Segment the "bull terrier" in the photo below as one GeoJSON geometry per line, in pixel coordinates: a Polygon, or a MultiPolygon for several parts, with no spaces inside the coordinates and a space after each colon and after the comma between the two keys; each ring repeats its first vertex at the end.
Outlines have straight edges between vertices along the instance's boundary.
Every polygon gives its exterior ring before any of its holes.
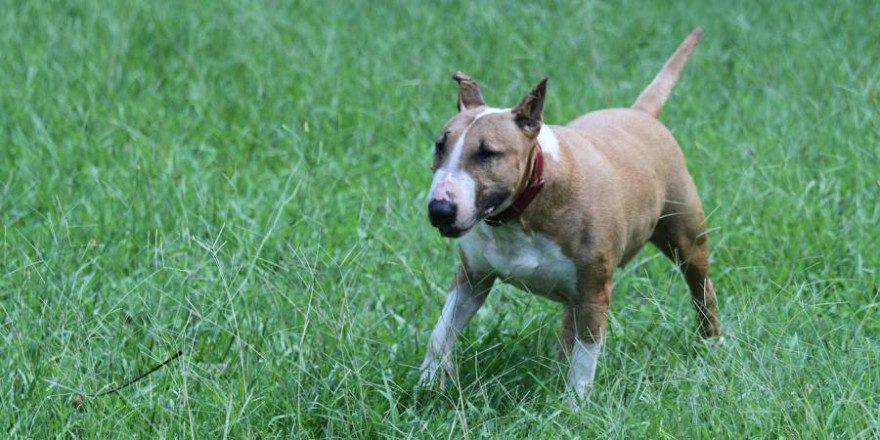
{"type": "Polygon", "coordinates": [[[676,139],[657,118],[700,36],[702,29],[696,29],[685,39],[630,108],[605,109],[588,113],[563,126],[544,125],[542,116],[546,93],[546,77],[511,110],[487,107],[475,80],[458,71],[453,77],[458,83],[458,113],[443,126],[435,143],[434,173],[427,204],[429,221],[444,237],[459,238],[460,263],[439,319],[431,335],[420,371],[419,387],[427,387],[439,381],[442,388],[452,369],[451,352],[456,338],[486,300],[496,279],[563,304],[560,358],[570,360],[565,385],[581,401],[592,388],[612,293],[612,271],[630,261],[648,241],[679,266],[690,291],[702,337],[720,335],[713,284],[709,278],[707,229],[700,199],[676,139]]]}

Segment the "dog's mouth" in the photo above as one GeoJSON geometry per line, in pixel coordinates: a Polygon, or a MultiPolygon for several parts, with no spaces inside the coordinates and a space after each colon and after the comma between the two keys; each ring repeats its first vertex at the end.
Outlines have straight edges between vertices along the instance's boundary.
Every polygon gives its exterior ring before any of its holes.
{"type": "Polygon", "coordinates": [[[438,231],[440,232],[441,236],[448,238],[458,238],[465,234],[470,229],[462,229],[454,228],[438,227],[438,231]]]}
{"type": "Polygon", "coordinates": [[[445,227],[438,227],[438,230],[443,237],[452,238],[458,238],[464,235],[468,232],[481,221],[488,217],[496,210],[497,206],[491,206],[472,219],[465,227],[459,228],[453,226],[445,227]]]}

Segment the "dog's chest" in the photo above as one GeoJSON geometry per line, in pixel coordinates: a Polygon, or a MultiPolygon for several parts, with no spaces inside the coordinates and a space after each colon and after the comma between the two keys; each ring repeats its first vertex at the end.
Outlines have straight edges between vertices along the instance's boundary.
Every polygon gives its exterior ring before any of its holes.
{"type": "Polygon", "coordinates": [[[467,260],[468,267],[474,271],[495,273],[501,281],[557,301],[563,301],[576,298],[576,272],[574,262],[564,255],[559,245],[539,234],[526,235],[518,225],[506,225],[499,227],[491,227],[482,223],[460,239],[460,246],[467,260]]]}

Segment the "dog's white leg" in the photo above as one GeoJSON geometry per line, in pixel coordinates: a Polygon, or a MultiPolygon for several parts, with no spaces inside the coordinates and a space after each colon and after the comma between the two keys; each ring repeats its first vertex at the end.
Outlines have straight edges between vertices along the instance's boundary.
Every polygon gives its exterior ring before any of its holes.
{"type": "Polygon", "coordinates": [[[571,362],[566,382],[567,388],[570,392],[573,391],[581,401],[586,398],[592,388],[596,370],[597,362],[601,349],[601,344],[597,343],[592,344],[584,342],[579,339],[575,339],[571,357],[571,362]]]}
{"type": "Polygon", "coordinates": [[[418,386],[430,386],[437,382],[439,373],[440,387],[445,387],[445,379],[452,371],[452,364],[451,355],[457,334],[461,332],[485,301],[493,280],[482,280],[473,286],[467,282],[462,282],[467,276],[459,276],[456,283],[448,296],[441,315],[430,337],[425,358],[420,368],[421,374],[418,386]]]}
{"type": "MultiPolygon", "coordinates": [[[[602,282],[583,283],[580,295],[582,299],[566,317],[571,323],[564,323],[564,328],[570,326],[576,329],[572,342],[571,363],[566,379],[567,398],[569,405],[576,409],[588,396],[592,389],[599,356],[607,322],[607,313],[611,295],[613,282],[609,279],[602,282]]],[[[611,270],[600,270],[599,273],[611,274],[611,270]]],[[[595,276],[590,277],[595,280],[595,276]]]]}

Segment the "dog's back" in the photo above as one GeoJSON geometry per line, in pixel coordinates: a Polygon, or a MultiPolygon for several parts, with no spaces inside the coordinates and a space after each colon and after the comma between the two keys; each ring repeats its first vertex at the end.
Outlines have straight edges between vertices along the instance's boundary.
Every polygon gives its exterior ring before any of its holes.
{"type": "MultiPolygon", "coordinates": [[[[654,233],[658,218],[681,211],[702,212],[695,186],[687,170],[684,157],[674,137],[657,118],[690,55],[699,39],[702,29],[697,29],[688,36],[669,59],[653,81],[640,95],[631,108],[620,108],[594,111],[579,117],[565,126],[554,129],[562,139],[577,137],[587,142],[563,142],[568,145],[579,145],[570,151],[576,167],[593,171],[580,174],[581,190],[593,193],[592,200],[601,200],[609,219],[627,218],[627,224],[606,224],[605,233],[622,236],[618,242],[623,244],[615,253],[619,264],[624,264],[638,252],[654,233]],[[607,164],[601,175],[594,172],[604,168],[595,166],[597,159],[607,164]],[[627,210],[628,216],[612,211],[627,210]]],[[[604,223],[601,213],[593,221],[604,223]]]]}

